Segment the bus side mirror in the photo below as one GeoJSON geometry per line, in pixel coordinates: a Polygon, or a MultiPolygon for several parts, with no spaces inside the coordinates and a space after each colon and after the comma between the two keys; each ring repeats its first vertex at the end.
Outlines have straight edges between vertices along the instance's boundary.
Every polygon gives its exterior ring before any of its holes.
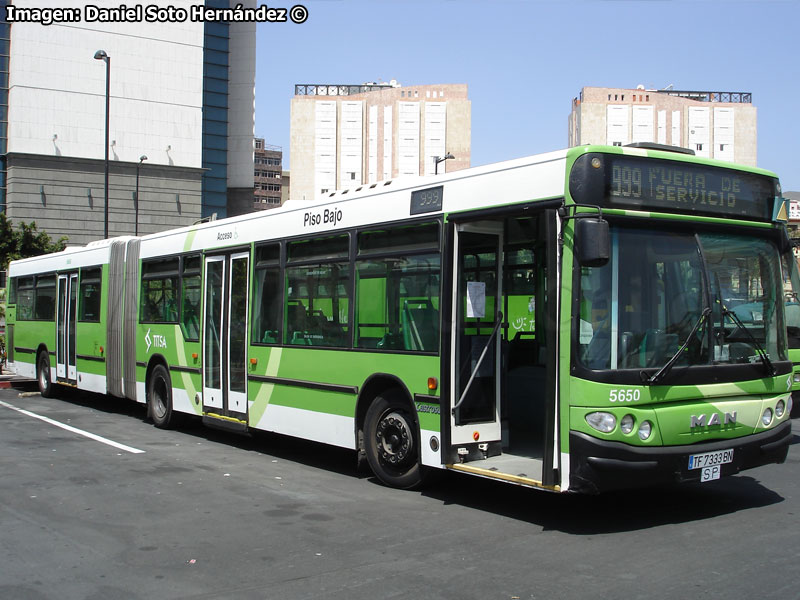
{"type": "Polygon", "coordinates": [[[610,255],[610,238],[608,222],[601,218],[587,217],[576,218],[576,231],[575,236],[578,262],[583,267],[602,267],[608,262],[610,255]]]}

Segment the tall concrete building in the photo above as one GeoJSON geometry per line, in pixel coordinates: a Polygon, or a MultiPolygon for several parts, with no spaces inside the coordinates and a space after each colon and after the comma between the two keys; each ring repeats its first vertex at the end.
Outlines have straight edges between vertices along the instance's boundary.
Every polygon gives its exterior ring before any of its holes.
{"type": "Polygon", "coordinates": [[[255,152],[254,180],[255,184],[253,210],[264,210],[281,206],[282,202],[282,151],[281,147],[265,143],[264,138],[255,138],[254,142],[255,152]]]}
{"type": "MultiPolygon", "coordinates": [[[[253,210],[253,176],[255,24],[185,19],[174,22],[105,21],[86,18],[96,4],[66,0],[57,3],[34,0],[14,0],[11,15],[5,10],[9,0],[0,0],[0,95],[8,101],[0,103],[0,167],[0,208],[14,221],[34,221],[54,238],[65,234],[73,244],[84,244],[103,237],[105,226],[105,155],[108,150],[108,236],[149,233],[195,222],[202,218],[221,217],[253,210]],[[27,17],[46,6],[58,7],[78,19],[59,19],[46,26],[27,17]]],[[[192,0],[159,0],[150,4],[188,12],[199,3],[192,0]]],[[[208,8],[230,8],[228,0],[205,0],[208,8]]]]}
{"type": "Polygon", "coordinates": [[[757,162],[757,109],[752,103],[752,94],[744,92],[680,91],[669,89],[652,91],[641,86],[634,89],[584,87],[578,97],[573,99],[568,126],[569,146],[588,144],[624,145],[636,142],[651,142],[689,148],[698,156],[713,158],[755,166],[757,162]]]}
{"type": "Polygon", "coordinates": [[[399,177],[425,175],[468,168],[470,164],[471,132],[471,105],[466,84],[402,86],[393,81],[389,83],[370,83],[359,85],[306,84],[295,86],[295,94],[291,102],[291,142],[290,155],[291,177],[290,200],[311,200],[319,194],[399,177]],[[454,157],[435,164],[434,157],[444,158],[448,153],[454,157]]]}

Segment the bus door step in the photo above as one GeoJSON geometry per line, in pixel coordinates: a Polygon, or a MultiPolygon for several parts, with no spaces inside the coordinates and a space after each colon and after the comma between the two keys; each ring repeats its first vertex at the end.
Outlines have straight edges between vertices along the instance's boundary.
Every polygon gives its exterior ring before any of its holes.
{"type": "Polygon", "coordinates": [[[226,431],[249,435],[250,431],[247,422],[241,420],[210,413],[205,413],[202,418],[202,423],[206,426],[226,431]]]}

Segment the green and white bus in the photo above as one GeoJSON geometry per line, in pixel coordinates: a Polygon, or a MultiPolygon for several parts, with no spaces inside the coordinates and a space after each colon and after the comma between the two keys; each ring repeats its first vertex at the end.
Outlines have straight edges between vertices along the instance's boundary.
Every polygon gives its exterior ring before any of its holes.
{"type": "Polygon", "coordinates": [[[291,201],[279,209],[220,220],[139,238],[117,238],[11,263],[8,317],[9,359],[18,373],[37,378],[43,396],[61,384],[145,403],[156,426],[170,428],[181,415],[195,415],[209,425],[238,431],[265,430],[353,449],[383,483],[402,488],[416,488],[432,470],[445,469],[552,491],[585,493],[672,482],[709,481],[760,465],[785,461],[791,436],[792,365],[788,356],[781,260],[788,246],[780,186],[774,173],[642,144],[635,147],[584,146],[431,177],[389,180],[325,194],[314,202],[291,201]]]}

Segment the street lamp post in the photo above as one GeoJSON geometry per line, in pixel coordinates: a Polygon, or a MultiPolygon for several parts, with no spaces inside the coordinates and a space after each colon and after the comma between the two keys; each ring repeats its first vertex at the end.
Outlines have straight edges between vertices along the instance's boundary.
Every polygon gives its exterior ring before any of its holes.
{"type": "Polygon", "coordinates": [[[141,155],[139,161],[136,167],[136,176],[135,205],[135,236],[138,236],[138,224],[139,202],[139,178],[140,168],[144,160],[148,160],[146,155],[141,155]]]}
{"type": "Polygon", "coordinates": [[[438,165],[439,163],[449,159],[453,159],[455,158],[452,154],[448,152],[443,157],[435,156],[433,157],[435,162],[435,175],[438,175],[438,165]]]}
{"type": "Polygon", "coordinates": [[[103,60],[106,64],[106,93],[105,116],[105,177],[104,181],[105,191],[104,222],[104,239],[109,238],[109,126],[110,92],[110,56],[103,50],[98,50],[94,55],[94,59],[103,60]]]}

